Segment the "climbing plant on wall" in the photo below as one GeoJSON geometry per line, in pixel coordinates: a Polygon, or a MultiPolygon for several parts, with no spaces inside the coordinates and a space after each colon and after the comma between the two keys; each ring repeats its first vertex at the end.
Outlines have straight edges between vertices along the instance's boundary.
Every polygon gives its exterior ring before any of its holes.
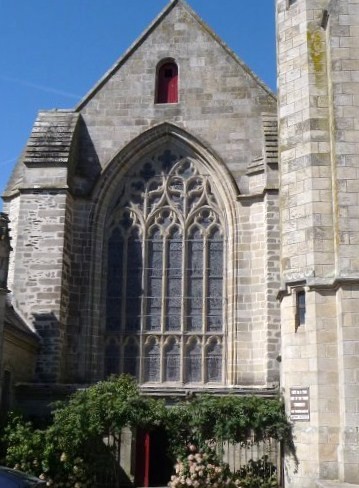
{"type": "MultiPolygon", "coordinates": [[[[250,435],[255,441],[271,438],[281,441],[293,453],[293,448],[290,424],[286,417],[282,403],[277,399],[269,399],[254,397],[200,395],[189,401],[180,401],[170,408],[166,408],[164,401],[142,396],[134,380],[129,376],[118,376],[74,393],[67,402],[56,404],[51,422],[46,429],[37,429],[21,417],[10,415],[5,431],[4,440],[7,448],[5,462],[9,467],[14,467],[48,480],[49,485],[58,488],[65,486],[95,486],[97,472],[112,468],[116,457],[122,428],[151,430],[161,427],[168,432],[170,450],[174,461],[188,459],[190,445],[198,453],[207,453],[208,459],[218,459],[218,445],[225,441],[233,443],[245,443],[250,435]]],[[[247,469],[246,476],[251,474],[247,469]]]]}

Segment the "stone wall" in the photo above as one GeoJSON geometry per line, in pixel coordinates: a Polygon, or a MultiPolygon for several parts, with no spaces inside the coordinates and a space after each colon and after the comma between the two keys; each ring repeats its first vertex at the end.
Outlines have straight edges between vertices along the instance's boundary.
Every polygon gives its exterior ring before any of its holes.
{"type": "Polygon", "coordinates": [[[310,421],[296,422],[294,432],[296,438],[297,454],[300,461],[298,473],[288,470],[290,487],[312,487],[316,478],[358,483],[358,408],[354,399],[358,366],[354,352],[357,348],[359,322],[356,317],[359,308],[358,293],[359,276],[357,270],[359,218],[357,202],[358,160],[356,153],[359,137],[353,117],[357,112],[359,87],[356,75],[358,67],[357,45],[358,4],[349,0],[330,2],[326,0],[298,0],[290,4],[283,0],[277,0],[280,160],[281,174],[281,221],[282,237],[281,260],[282,291],[281,300],[282,338],[282,367],[281,382],[288,410],[290,409],[290,387],[310,387],[310,421]],[[297,292],[306,291],[306,322],[298,327],[297,292]]]}
{"type": "Polygon", "coordinates": [[[19,212],[16,244],[12,256],[14,279],[12,283],[13,305],[20,313],[32,330],[37,331],[42,338],[42,347],[37,369],[37,375],[39,379],[57,381],[61,378],[63,348],[65,344],[65,326],[61,308],[64,290],[64,253],[66,208],[67,194],[61,191],[54,190],[41,192],[31,192],[21,195],[19,212]]]}

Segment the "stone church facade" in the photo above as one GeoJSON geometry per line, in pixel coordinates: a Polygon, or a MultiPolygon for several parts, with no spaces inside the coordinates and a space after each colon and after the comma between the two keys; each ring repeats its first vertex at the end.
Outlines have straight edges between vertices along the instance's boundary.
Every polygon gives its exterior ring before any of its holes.
{"type": "Polygon", "coordinates": [[[192,392],[282,394],[290,415],[296,391],[308,391],[308,414],[303,418],[293,416],[299,467],[296,473],[288,460],[286,485],[299,488],[314,487],[319,480],[334,480],[359,484],[359,358],[359,216],[358,212],[359,158],[358,110],[359,100],[359,3],[355,0],[277,0],[278,99],[182,0],[173,0],[138,40],[73,110],[40,111],[27,145],[13,173],[3,197],[10,224],[11,248],[8,278],[8,308],[28,330],[38,358],[32,378],[24,378],[15,391],[18,401],[30,409],[34,407],[34,392],[45,404],[49,393],[60,396],[82,384],[93,383],[113,373],[128,372],[136,377],[144,393],[160,395],[184,395],[192,392]]]}

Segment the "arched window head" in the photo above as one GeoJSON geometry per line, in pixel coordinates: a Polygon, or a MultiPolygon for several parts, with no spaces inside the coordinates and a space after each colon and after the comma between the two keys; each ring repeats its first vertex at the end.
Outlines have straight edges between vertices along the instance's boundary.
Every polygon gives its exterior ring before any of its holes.
{"type": "Polygon", "coordinates": [[[156,102],[157,103],[178,103],[178,66],[174,61],[168,60],[159,64],[157,72],[156,102]]]}

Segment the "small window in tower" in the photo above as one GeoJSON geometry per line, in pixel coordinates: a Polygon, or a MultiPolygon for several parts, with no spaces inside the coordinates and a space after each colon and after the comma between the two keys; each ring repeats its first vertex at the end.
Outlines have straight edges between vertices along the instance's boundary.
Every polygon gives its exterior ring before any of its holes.
{"type": "Polygon", "coordinates": [[[324,9],[322,14],[321,27],[325,30],[326,30],[328,25],[329,19],[329,14],[328,10],[324,9]]]}
{"type": "Polygon", "coordinates": [[[176,63],[172,61],[167,61],[161,64],[157,70],[156,102],[157,103],[165,104],[170,103],[178,103],[178,67],[176,63]]]}
{"type": "Polygon", "coordinates": [[[287,0],[287,8],[288,8],[297,2],[297,0],[287,0]]]}
{"type": "Polygon", "coordinates": [[[306,298],[305,291],[302,290],[296,293],[296,331],[300,325],[305,325],[306,311],[306,298]]]}

